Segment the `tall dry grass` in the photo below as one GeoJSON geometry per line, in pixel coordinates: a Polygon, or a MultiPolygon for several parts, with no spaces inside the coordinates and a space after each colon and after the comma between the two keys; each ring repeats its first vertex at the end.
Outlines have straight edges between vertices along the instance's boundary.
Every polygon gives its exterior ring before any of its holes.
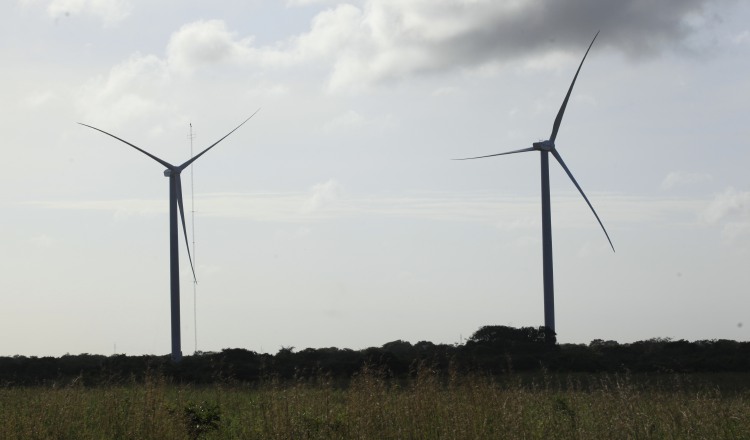
{"type": "Polygon", "coordinates": [[[591,376],[575,378],[547,376],[526,380],[520,377],[505,378],[502,382],[488,377],[454,375],[442,377],[423,366],[409,381],[393,380],[377,369],[365,368],[343,387],[321,375],[317,380],[282,383],[272,380],[259,385],[223,384],[206,387],[178,386],[151,375],[144,383],[121,386],[87,388],[74,384],[62,387],[0,388],[0,439],[189,439],[191,432],[186,425],[185,408],[197,402],[209,402],[220,409],[219,430],[202,433],[200,438],[217,439],[636,439],[750,439],[750,404],[747,392],[729,393],[695,383],[686,386],[684,381],[657,385],[634,380],[628,376],[591,376]]]}

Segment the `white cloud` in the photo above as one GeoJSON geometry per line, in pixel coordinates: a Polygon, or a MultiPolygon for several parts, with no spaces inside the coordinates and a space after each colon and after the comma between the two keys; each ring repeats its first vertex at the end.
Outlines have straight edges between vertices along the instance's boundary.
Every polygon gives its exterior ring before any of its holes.
{"type": "MultiPolygon", "coordinates": [[[[128,17],[132,11],[132,6],[128,0],[45,0],[44,3],[47,3],[47,11],[48,15],[55,19],[78,15],[85,15],[92,16],[101,20],[105,26],[110,26],[120,22],[128,17]]],[[[38,3],[40,0],[21,0],[22,4],[38,3]]]]}
{"type": "Polygon", "coordinates": [[[712,176],[707,173],[691,173],[676,171],[670,173],[661,181],[661,189],[666,190],[708,182],[712,180],[712,176]]]}
{"type": "Polygon", "coordinates": [[[55,243],[54,239],[45,234],[41,234],[31,237],[30,240],[31,244],[39,248],[46,249],[52,247],[55,243]]]}
{"type": "Polygon", "coordinates": [[[722,230],[722,237],[726,240],[731,242],[736,240],[742,237],[746,237],[750,236],[750,221],[746,221],[742,222],[729,222],[725,224],[722,230]]]}
{"type": "Polygon", "coordinates": [[[322,131],[326,133],[331,133],[343,130],[350,130],[362,127],[366,121],[362,115],[353,110],[350,110],[334,118],[322,126],[322,131]]]}
{"type": "Polygon", "coordinates": [[[163,200],[124,199],[120,200],[71,201],[37,202],[28,202],[29,205],[50,209],[96,211],[108,211],[112,212],[115,219],[122,219],[133,216],[150,216],[156,214],[162,214],[168,211],[168,203],[163,200]]]}
{"type": "Polygon", "coordinates": [[[523,208],[525,209],[518,209],[517,205],[514,213],[517,217],[513,219],[497,222],[496,227],[501,230],[506,231],[526,230],[534,228],[539,228],[541,224],[541,219],[538,213],[538,204],[536,204],[530,200],[523,208]]]}
{"type": "Polygon", "coordinates": [[[153,55],[143,55],[136,53],[127,60],[113,67],[105,78],[99,77],[90,81],[78,91],[77,105],[85,120],[112,128],[121,127],[134,119],[149,120],[159,120],[173,112],[166,102],[172,75],[164,61],[153,55]]]}
{"type": "Polygon", "coordinates": [[[745,30],[732,37],[731,41],[735,44],[740,45],[746,44],[750,43],[750,32],[749,30],[745,30]]]}
{"type": "Polygon", "coordinates": [[[721,225],[721,233],[723,238],[728,241],[732,242],[741,237],[746,237],[750,236],[750,192],[737,191],[733,188],[729,188],[722,193],[717,195],[702,213],[703,219],[708,222],[721,225]]]}
{"type": "Polygon", "coordinates": [[[356,51],[361,50],[368,44],[366,30],[363,24],[364,16],[361,10],[352,5],[342,4],[333,9],[329,9],[316,15],[312,21],[310,31],[289,40],[287,51],[292,55],[292,59],[297,62],[332,58],[335,66],[352,56],[356,51]]]}
{"type": "Polygon", "coordinates": [[[310,30],[267,46],[256,47],[252,36],[241,36],[236,32],[229,30],[223,20],[208,20],[189,23],[183,26],[171,36],[167,48],[167,62],[174,71],[189,73],[200,67],[228,63],[249,67],[282,68],[296,66],[305,63],[323,62],[337,64],[340,58],[346,59],[348,50],[360,50],[364,42],[361,33],[362,11],[351,5],[343,4],[319,13],[312,20],[310,30]]]}
{"type": "Polygon", "coordinates": [[[445,96],[452,96],[457,94],[461,92],[458,88],[454,87],[444,86],[446,87],[441,87],[437,89],[432,92],[432,96],[440,97],[445,96]]]}
{"type": "Polygon", "coordinates": [[[728,188],[722,193],[717,195],[714,199],[703,212],[703,218],[707,221],[713,223],[728,221],[737,221],[750,222],[750,192],[746,192],[738,191],[733,188],[728,188]]]}
{"type": "MultiPolygon", "coordinates": [[[[499,230],[539,230],[539,198],[508,197],[485,193],[423,192],[396,195],[360,196],[351,197],[336,180],[332,179],[301,192],[231,193],[197,194],[203,217],[240,218],[256,221],[287,222],[293,223],[316,220],[373,216],[481,223],[495,227],[499,230]]],[[[696,214],[707,206],[707,200],[690,199],[643,198],[590,194],[599,214],[610,232],[619,225],[645,224],[656,227],[678,224],[697,227],[706,226],[696,214]]],[[[49,209],[84,210],[111,210],[117,218],[124,216],[162,214],[168,209],[165,200],[124,199],[120,200],[35,202],[29,204],[49,209]]],[[[556,196],[554,202],[555,228],[599,228],[592,214],[578,194],[556,196]]],[[[745,210],[750,205],[750,201],[745,200],[745,210]]],[[[744,196],[750,199],[750,192],[744,196]]]]}
{"type": "Polygon", "coordinates": [[[320,210],[328,206],[338,200],[341,190],[341,185],[333,179],[331,179],[324,183],[314,185],[311,191],[311,194],[303,206],[303,212],[306,214],[310,214],[320,210]]]}
{"type": "MultiPolygon", "coordinates": [[[[290,55],[271,49],[260,50],[252,47],[252,37],[242,38],[229,30],[222,20],[208,20],[186,24],[172,34],[166,48],[166,57],[162,58],[152,54],[134,53],[127,59],[111,68],[107,74],[92,79],[78,90],[76,103],[82,118],[88,123],[101,124],[113,129],[140,121],[148,125],[149,130],[159,132],[159,127],[153,128],[153,121],[165,121],[169,124],[182,119],[176,104],[182,91],[183,79],[192,75],[196,70],[229,64],[246,67],[252,65],[277,63],[282,58],[288,59],[290,55]]],[[[267,83],[261,87],[265,96],[288,94],[288,86],[267,83]]],[[[28,103],[33,104],[42,103],[43,96],[28,103]]]]}
{"type": "Polygon", "coordinates": [[[188,73],[201,66],[212,65],[228,62],[239,62],[251,56],[252,48],[252,38],[238,39],[235,33],[229,31],[222,20],[208,20],[195,22],[184,25],[170,37],[167,47],[167,62],[171,68],[184,73],[188,73]]]}
{"type": "Polygon", "coordinates": [[[286,0],[286,5],[289,7],[293,7],[313,5],[319,4],[332,3],[339,0],[286,0]]]}
{"type": "Polygon", "coordinates": [[[44,91],[42,92],[35,92],[29,95],[25,98],[23,102],[27,107],[32,109],[42,107],[56,99],[57,95],[51,91],[44,91]]]}

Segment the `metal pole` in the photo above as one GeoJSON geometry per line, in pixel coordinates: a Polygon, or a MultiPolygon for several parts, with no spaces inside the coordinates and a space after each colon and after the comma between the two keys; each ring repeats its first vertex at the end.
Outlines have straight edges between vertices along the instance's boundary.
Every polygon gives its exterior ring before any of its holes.
{"type": "MultiPolygon", "coordinates": [[[[197,261],[195,239],[195,224],[194,189],[194,167],[192,163],[190,166],[191,194],[191,224],[192,246],[192,253],[194,265],[197,265],[197,261]]],[[[198,351],[197,328],[197,281],[195,278],[193,282],[194,322],[194,355],[198,351]]],[[[190,123],[190,131],[189,135],[190,141],[190,158],[194,158],[193,147],[193,141],[195,136],[192,129],[192,123],[190,123]]]]}
{"type": "Polygon", "coordinates": [[[541,187],[542,209],[542,230],[543,252],[543,276],[544,300],[545,338],[546,342],[554,344],[556,342],[555,331],[554,295],[552,241],[551,215],[550,196],[549,167],[549,151],[540,150],[541,158],[541,187]]]}

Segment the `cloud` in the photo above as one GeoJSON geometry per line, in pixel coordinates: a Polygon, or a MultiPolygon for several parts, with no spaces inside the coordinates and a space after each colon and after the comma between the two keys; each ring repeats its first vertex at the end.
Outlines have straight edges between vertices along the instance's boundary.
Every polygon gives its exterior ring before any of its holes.
{"type": "MultiPolygon", "coordinates": [[[[110,127],[137,117],[147,120],[158,120],[178,113],[166,103],[173,102],[175,80],[200,70],[230,65],[242,73],[284,69],[326,75],[325,87],[330,91],[351,91],[419,76],[458,71],[495,74],[505,63],[517,61],[528,68],[548,68],[573,59],[577,61],[594,32],[602,28],[597,50],[613,49],[633,58],[650,56],[686,45],[692,35],[712,24],[709,7],[715,0],[621,0],[617,1],[579,0],[564,2],[549,0],[530,1],[462,0],[363,0],[360,8],[352,4],[331,5],[315,15],[308,30],[259,47],[252,35],[231,29],[221,20],[201,20],[185,24],[173,33],[166,45],[165,56],[135,54],[112,69],[106,77],[93,80],[83,88],[79,102],[85,117],[98,123],[106,116],[110,127]]],[[[122,19],[130,9],[126,0],[54,0],[49,5],[57,14],[66,9],[96,15],[110,21],[122,19]]],[[[311,2],[296,0],[287,5],[303,5],[311,2]]],[[[449,93],[450,88],[437,93],[449,93]]]]}
{"type": "Polygon", "coordinates": [[[722,237],[729,242],[733,242],[741,237],[746,237],[750,236],[750,221],[745,221],[743,222],[729,222],[725,224],[722,230],[722,237]]]}
{"type": "Polygon", "coordinates": [[[316,47],[319,53],[336,53],[329,85],[333,89],[346,88],[361,84],[387,82],[411,76],[460,69],[481,69],[487,66],[517,59],[558,58],[561,53],[579,56],[591,36],[600,28],[604,31],[599,43],[635,58],[654,55],[665,49],[676,48],[685,43],[694,32],[712,23],[709,19],[697,20],[708,15],[709,0],[676,0],[657,2],[645,0],[623,0],[619,1],[579,0],[568,2],[551,1],[439,0],[368,0],[361,12],[350,6],[341,6],[317,16],[310,32],[299,39],[297,50],[304,51],[306,47],[316,47]],[[330,30],[336,30],[338,38],[330,38],[330,30]]]}
{"type": "Polygon", "coordinates": [[[124,199],[122,200],[109,200],[69,201],[63,200],[59,201],[47,202],[35,201],[26,203],[29,205],[47,209],[62,210],[91,211],[107,211],[112,212],[115,219],[122,219],[134,216],[149,216],[157,214],[162,214],[168,211],[168,205],[162,200],[124,199]]]}
{"type": "Polygon", "coordinates": [[[750,192],[742,192],[730,187],[722,193],[717,195],[703,212],[703,218],[707,221],[713,223],[736,220],[745,221],[750,221],[750,192]]]}
{"type": "Polygon", "coordinates": [[[702,214],[703,219],[709,223],[720,224],[722,228],[722,234],[723,238],[729,241],[734,241],[743,236],[750,236],[750,192],[737,191],[735,188],[729,188],[722,193],[717,195],[709,204],[702,214]]]}
{"type": "Polygon", "coordinates": [[[321,129],[324,133],[332,133],[344,130],[350,130],[362,127],[366,121],[362,115],[353,110],[350,110],[334,118],[323,125],[321,129]]]}
{"type": "Polygon", "coordinates": [[[116,24],[127,18],[130,14],[132,7],[128,0],[19,0],[19,3],[27,5],[40,3],[47,4],[47,12],[49,16],[56,20],[62,18],[79,15],[91,16],[101,20],[105,26],[111,26],[116,24]]]}
{"type": "Polygon", "coordinates": [[[356,51],[365,49],[369,44],[368,36],[364,24],[365,17],[362,10],[352,5],[343,4],[317,14],[312,21],[310,31],[291,38],[283,45],[267,49],[266,59],[287,59],[287,62],[293,62],[326,61],[337,67],[353,56],[356,51]],[[271,56],[272,52],[277,52],[275,56],[271,56]]]}
{"type": "MultiPolygon", "coordinates": [[[[342,187],[335,179],[315,185],[307,191],[287,192],[197,194],[203,216],[221,218],[239,218],[255,221],[282,222],[295,223],[330,219],[368,217],[409,218],[429,220],[481,223],[503,231],[529,230],[539,231],[539,198],[507,197],[482,192],[472,193],[444,192],[418,192],[395,195],[361,195],[354,197],[344,192],[342,187]]],[[[592,194],[593,201],[607,228],[614,228],[618,225],[647,225],[651,227],[669,227],[676,224],[701,227],[701,222],[696,220],[696,215],[708,205],[705,199],[643,198],[592,194]]],[[[48,209],[112,211],[117,218],[122,216],[164,214],[168,205],[162,200],[126,200],[32,202],[28,204],[48,209]]],[[[555,197],[555,228],[599,228],[592,214],[579,195],[572,194],[568,196],[560,195],[555,197]]]]}
{"type": "Polygon", "coordinates": [[[35,92],[29,95],[23,100],[23,104],[28,108],[33,109],[45,106],[56,99],[57,95],[51,91],[44,91],[42,92],[35,92]]]}
{"type": "Polygon", "coordinates": [[[676,188],[708,182],[712,180],[712,176],[707,173],[690,173],[675,171],[676,172],[671,172],[661,181],[661,189],[666,190],[671,190],[676,188]]]}
{"type": "Polygon", "coordinates": [[[128,59],[112,68],[105,77],[94,78],[78,90],[77,106],[84,119],[93,123],[104,124],[110,128],[121,127],[134,119],[147,120],[160,120],[163,116],[175,112],[166,104],[172,77],[166,62],[153,55],[142,55],[136,52],[128,59]]]}
{"type": "Polygon", "coordinates": [[[460,93],[460,90],[454,87],[440,87],[432,92],[432,96],[440,97],[445,96],[451,96],[460,93]]]}
{"type": "Polygon", "coordinates": [[[46,249],[52,247],[56,242],[56,240],[52,238],[45,234],[42,234],[31,237],[29,240],[32,245],[38,248],[46,249]]]}
{"type": "Polygon", "coordinates": [[[288,7],[305,6],[317,4],[332,3],[337,0],[286,0],[286,4],[288,7]]]}
{"type": "Polygon", "coordinates": [[[324,183],[314,185],[311,191],[311,194],[303,206],[303,212],[306,214],[310,214],[316,212],[336,201],[339,197],[341,190],[341,185],[333,179],[331,179],[324,183]]]}
{"type": "Polygon", "coordinates": [[[295,67],[307,63],[319,62],[336,64],[338,56],[346,56],[347,47],[356,50],[364,43],[352,41],[357,37],[362,20],[362,12],[352,5],[344,4],[320,12],[311,20],[310,31],[295,35],[266,46],[255,46],[253,36],[242,36],[236,32],[229,30],[224,20],[203,20],[186,24],[172,35],[167,46],[167,62],[172,69],[184,73],[190,73],[201,67],[229,63],[248,68],[264,67],[269,69],[295,67]]]}
{"type": "Polygon", "coordinates": [[[733,39],[730,40],[735,44],[740,45],[742,45],[750,43],[750,31],[746,30],[745,30],[731,38],[733,39]]]}
{"type": "MultiPolygon", "coordinates": [[[[112,130],[139,121],[149,125],[151,130],[159,131],[159,127],[153,128],[153,121],[164,121],[173,122],[180,119],[179,110],[174,103],[178,102],[184,83],[181,79],[188,78],[198,70],[230,64],[241,67],[264,64],[263,57],[264,51],[252,47],[252,37],[241,38],[234,32],[230,31],[222,20],[202,20],[184,25],[172,34],[166,46],[166,56],[162,58],[153,54],[133,53],[130,57],[111,68],[107,74],[95,77],[78,89],[76,102],[81,117],[92,124],[102,124],[112,130]]],[[[264,84],[262,90],[265,95],[284,94],[289,91],[284,85],[264,84]]],[[[30,101],[30,105],[37,101],[30,101]]]]}
{"type": "Polygon", "coordinates": [[[238,39],[236,34],[228,30],[225,23],[220,20],[208,20],[190,23],[183,26],[171,36],[167,46],[167,62],[172,69],[188,73],[201,66],[212,65],[228,62],[240,62],[251,55],[252,49],[252,38],[238,39]]]}

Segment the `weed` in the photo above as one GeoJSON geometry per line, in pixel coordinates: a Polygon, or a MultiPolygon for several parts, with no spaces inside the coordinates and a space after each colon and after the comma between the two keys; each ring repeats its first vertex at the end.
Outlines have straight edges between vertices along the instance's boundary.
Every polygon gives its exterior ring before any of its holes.
{"type": "Polygon", "coordinates": [[[190,403],[184,407],[183,414],[187,431],[191,439],[195,440],[199,439],[202,435],[219,429],[219,423],[221,420],[221,413],[218,404],[208,402],[204,400],[199,403],[190,403]]]}

